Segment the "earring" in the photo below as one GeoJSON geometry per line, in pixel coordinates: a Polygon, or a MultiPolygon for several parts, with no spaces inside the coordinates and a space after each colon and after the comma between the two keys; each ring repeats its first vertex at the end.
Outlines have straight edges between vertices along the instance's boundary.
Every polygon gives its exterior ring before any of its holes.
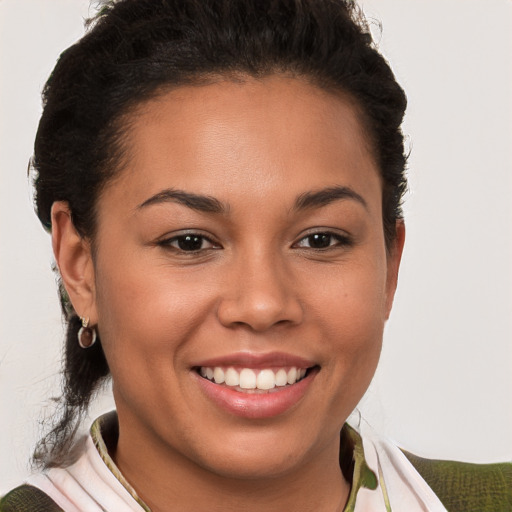
{"type": "Polygon", "coordinates": [[[80,347],[84,349],[90,348],[96,341],[97,336],[95,327],[88,327],[89,322],[89,318],[80,317],[82,325],[78,332],[78,342],[80,347]]]}

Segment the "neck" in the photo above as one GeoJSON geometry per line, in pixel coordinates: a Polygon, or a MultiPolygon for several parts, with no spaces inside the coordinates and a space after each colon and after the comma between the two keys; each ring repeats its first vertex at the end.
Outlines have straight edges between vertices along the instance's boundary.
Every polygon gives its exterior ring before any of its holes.
{"type": "Polygon", "coordinates": [[[152,512],[161,512],[169,510],[169,503],[176,510],[207,510],[211,512],[252,511],[281,512],[285,510],[299,510],[303,512],[332,511],[341,512],[348,499],[350,484],[344,479],[339,466],[339,435],[321,450],[294,467],[278,474],[255,476],[251,478],[240,478],[235,474],[221,474],[204,467],[151,436],[141,434],[140,430],[133,432],[129,427],[120,429],[119,439],[115,452],[111,454],[120,470],[152,512]]]}

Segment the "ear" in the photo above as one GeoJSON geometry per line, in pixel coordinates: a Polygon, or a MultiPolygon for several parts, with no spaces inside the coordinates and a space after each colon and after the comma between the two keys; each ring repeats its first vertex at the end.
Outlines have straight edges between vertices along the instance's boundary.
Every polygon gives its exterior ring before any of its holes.
{"type": "Polygon", "coordinates": [[[76,312],[79,316],[89,318],[91,326],[97,324],[97,316],[95,296],[95,276],[90,244],[88,240],[79,235],[73,224],[68,203],[63,201],[57,201],[52,206],[51,212],[52,226],[52,245],[55,258],[65,288],[76,312]]]}
{"type": "Polygon", "coordinates": [[[387,259],[387,275],[386,290],[385,319],[387,320],[389,317],[393,303],[398,280],[399,269],[405,241],[405,225],[403,220],[399,219],[396,223],[396,227],[395,238],[388,252],[387,259]]]}

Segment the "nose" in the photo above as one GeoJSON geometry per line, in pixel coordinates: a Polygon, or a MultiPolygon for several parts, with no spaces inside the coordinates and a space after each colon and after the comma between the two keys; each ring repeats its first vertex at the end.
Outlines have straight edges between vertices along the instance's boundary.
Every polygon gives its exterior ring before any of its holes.
{"type": "Polygon", "coordinates": [[[263,332],[277,325],[296,325],[302,322],[303,316],[303,307],[294,288],[293,278],[284,264],[271,257],[259,254],[248,258],[240,258],[235,270],[231,270],[216,313],[222,325],[229,327],[245,325],[254,331],[263,332]]]}

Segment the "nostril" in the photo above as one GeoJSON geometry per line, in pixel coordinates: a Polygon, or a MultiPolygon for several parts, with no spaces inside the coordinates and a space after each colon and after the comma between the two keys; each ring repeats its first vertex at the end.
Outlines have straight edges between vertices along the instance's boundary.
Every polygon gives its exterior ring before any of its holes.
{"type": "Polygon", "coordinates": [[[229,299],[222,300],[218,307],[217,314],[220,322],[226,327],[245,326],[254,331],[264,331],[276,326],[297,325],[302,321],[303,315],[302,307],[293,297],[279,296],[270,294],[266,295],[262,293],[256,295],[248,291],[238,300],[229,299]]]}

